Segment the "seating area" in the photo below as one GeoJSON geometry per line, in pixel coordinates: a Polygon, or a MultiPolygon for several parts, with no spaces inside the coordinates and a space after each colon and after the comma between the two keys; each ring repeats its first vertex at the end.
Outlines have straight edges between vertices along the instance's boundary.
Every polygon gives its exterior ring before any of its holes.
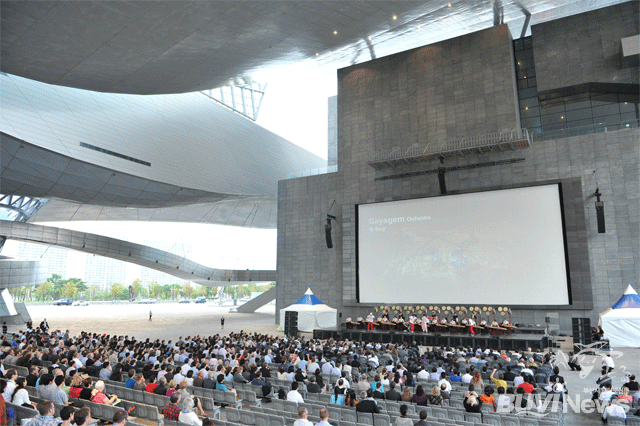
{"type": "MultiPolygon", "coordinates": [[[[306,408],[309,422],[320,422],[320,411],[325,408],[329,414],[329,422],[335,426],[392,426],[401,415],[401,405],[407,405],[407,418],[417,423],[421,410],[426,412],[429,424],[436,426],[451,425],[468,426],[479,424],[502,426],[561,426],[565,424],[561,407],[550,405],[541,410],[534,408],[505,410],[503,406],[496,413],[492,404],[483,404],[479,413],[467,412],[462,403],[470,384],[452,380],[447,382],[452,388],[440,405],[420,405],[410,402],[394,402],[376,398],[380,413],[357,413],[356,408],[330,403],[334,388],[341,377],[353,383],[350,388],[356,387],[359,380],[367,380],[369,384],[380,375],[382,367],[373,363],[372,350],[362,354],[371,360],[351,367],[348,373],[332,374],[342,357],[328,358],[318,362],[320,372],[316,373],[324,387],[323,393],[308,392],[307,381],[298,381],[298,390],[304,401],[300,403],[283,398],[296,382],[284,379],[282,373],[275,374],[282,365],[291,364],[286,357],[284,363],[262,361],[255,353],[252,374],[256,372],[256,362],[274,375],[263,379],[271,388],[269,395],[263,395],[263,386],[225,377],[224,383],[227,391],[185,384],[188,393],[198,398],[205,415],[199,419],[211,418],[216,425],[245,426],[292,426],[297,419],[299,408],[306,408]]],[[[106,394],[115,394],[123,402],[117,407],[81,400],[77,400],[90,408],[94,418],[109,422],[117,411],[128,410],[133,422],[138,419],[164,426],[185,426],[179,422],[164,419],[162,411],[170,402],[170,397],[126,387],[125,382],[127,378],[124,373],[119,381],[103,379],[106,394]]],[[[398,392],[415,395],[420,384],[427,392],[439,387],[440,381],[423,374],[418,376],[417,371],[447,368],[453,357],[437,355],[429,360],[421,359],[420,364],[408,362],[414,373],[413,378],[404,377],[411,386],[400,383],[397,387],[398,392]]],[[[486,355],[472,351],[469,356],[455,359],[456,370],[465,371],[469,366],[477,367],[476,373],[490,371],[480,365],[493,366],[501,374],[507,372],[502,362],[512,356],[516,359],[522,359],[520,354],[507,352],[502,359],[490,351],[486,355]],[[483,358],[482,364],[471,361],[477,357],[483,358]]],[[[525,368],[534,369],[535,389],[544,398],[549,379],[548,366],[550,358],[540,353],[527,354],[527,367],[511,362],[508,371],[516,376],[525,368]],[[541,368],[531,367],[535,360],[541,368]]],[[[200,366],[229,364],[228,354],[212,354],[208,359],[199,358],[200,366]]],[[[182,368],[189,371],[195,365],[187,359],[183,362],[177,361],[177,356],[164,364],[175,367],[177,376],[182,368]]],[[[14,407],[18,421],[37,415],[37,411],[24,407],[14,407]]],[[[640,417],[633,416],[638,409],[636,400],[625,425],[640,425],[640,417]]],[[[29,374],[29,368],[4,362],[5,370],[14,368],[21,377],[29,374]]],[[[33,403],[41,402],[36,387],[26,386],[33,403]]],[[[81,367],[80,372],[98,378],[101,369],[81,367]]],[[[495,387],[494,383],[486,377],[478,388],[495,387]]],[[[138,364],[139,370],[152,365],[153,361],[138,364]]],[[[51,369],[55,366],[51,361],[43,361],[43,366],[51,369]]],[[[508,388],[515,388],[516,382],[505,380],[508,388]]],[[[55,405],[57,415],[63,405],[55,405]]],[[[611,419],[609,424],[616,424],[618,419],[611,419]]],[[[441,348],[430,354],[440,354],[441,348]]],[[[215,373],[207,368],[211,378],[215,373]]],[[[402,367],[402,363],[392,365],[402,367]]]]}

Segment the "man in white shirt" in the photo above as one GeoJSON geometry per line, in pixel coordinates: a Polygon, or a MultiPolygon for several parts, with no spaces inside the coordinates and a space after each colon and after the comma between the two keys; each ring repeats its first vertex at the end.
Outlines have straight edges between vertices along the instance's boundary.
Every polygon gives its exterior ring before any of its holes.
{"type": "Polygon", "coordinates": [[[450,393],[452,389],[451,385],[447,379],[446,380],[447,375],[444,371],[442,374],[441,372],[441,378],[439,382],[438,383],[438,387],[442,387],[442,386],[444,383],[446,387],[445,391],[450,393]]]}
{"type": "Polygon", "coordinates": [[[470,369],[468,368],[467,367],[466,372],[461,378],[462,383],[470,383],[473,377],[470,373],[470,369]]]}
{"type": "Polygon", "coordinates": [[[618,418],[621,419],[626,420],[627,416],[624,408],[618,404],[618,396],[614,394],[611,398],[610,405],[606,407],[602,414],[602,418],[604,422],[610,417],[618,418]]]}
{"type": "Polygon", "coordinates": [[[313,423],[307,419],[308,417],[308,412],[306,408],[300,408],[298,411],[298,415],[299,419],[294,422],[293,426],[313,426],[313,423]]]}
{"type": "Polygon", "coordinates": [[[613,359],[612,359],[610,354],[606,354],[608,355],[603,356],[602,360],[602,364],[607,367],[608,370],[607,373],[611,372],[615,368],[615,364],[613,359]]]}
{"type": "Polygon", "coordinates": [[[612,390],[611,383],[605,383],[604,388],[606,389],[600,393],[599,400],[602,402],[606,401],[608,402],[612,400],[613,396],[616,396],[616,400],[618,398],[617,397],[612,390]]]}
{"type": "Polygon", "coordinates": [[[421,380],[428,380],[429,378],[429,373],[426,372],[424,364],[421,369],[417,374],[417,378],[421,380]]]}
{"type": "Polygon", "coordinates": [[[293,401],[299,403],[304,403],[304,401],[301,395],[298,391],[298,383],[294,381],[291,385],[291,391],[288,392],[287,396],[287,400],[289,401],[293,401]]]}
{"type": "Polygon", "coordinates": [[[440,376],[440,375],[437,370],[436,367],[432,367],[432,371],[429,378],[432,380],[439,380],[440,376]]]}

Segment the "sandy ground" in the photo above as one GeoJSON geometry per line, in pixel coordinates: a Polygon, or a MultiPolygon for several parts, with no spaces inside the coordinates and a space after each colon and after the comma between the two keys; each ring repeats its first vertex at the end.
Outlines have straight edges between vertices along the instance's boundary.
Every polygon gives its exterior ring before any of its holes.
{"type": "MultiPolygon", "coordinates": [[[[279,334],[275,322],[275,305],[268,305],[251,314],[229,313],[230,306],[221,307],[212,303],[200,304],[158,303],[154,304],[120,303],[95,303],[88,306],[78,306],[28,305],[29,312],[35,326],[46,317],[52,329],[68,330],[74,335],[81,331],[134,336],[139,339],[144,338],[176,339],[180,336],[195,335],[211,335],[222,332],[227,333],[243,330],[271,334],[279,334]],[[225,320],[225,329],[221,330],[220,319],[224,314],[225,320]],[[152,321],[149,321],[149,311],[153,312],[152,321]]],[[[9,328],[10,333],[25,328],[14,326],[9,328]]]]}

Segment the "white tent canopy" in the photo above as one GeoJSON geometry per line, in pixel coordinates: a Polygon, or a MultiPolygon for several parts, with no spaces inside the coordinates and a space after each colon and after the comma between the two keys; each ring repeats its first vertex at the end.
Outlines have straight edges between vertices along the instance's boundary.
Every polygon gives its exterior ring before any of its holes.
{"type": "Polygon", "coordinates": [[[629,347],[636,348],[640,347],[640,297],[630,284],[623,295],[613,307],[600,314],[600,322],[605,333],[605,337],[609,339],[610,347],[629,347]]]}
{"type": "Polygon", "coordinates": [[[298,312],[298,330],[304,332],[312,332],[314,329],[329,328],[337,326],[337,310],[328,306],[319,300],[313,293],[310,287],[299,300],[293,304],[280,310],[280,324],[284,327],[285,319],[285,311],[294,311],[298,312]]]}

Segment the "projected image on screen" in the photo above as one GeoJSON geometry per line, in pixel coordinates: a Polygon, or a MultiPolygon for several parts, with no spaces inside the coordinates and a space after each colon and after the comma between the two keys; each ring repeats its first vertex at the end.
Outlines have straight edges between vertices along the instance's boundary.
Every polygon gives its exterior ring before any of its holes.
{"type": "Polygon", "coordinates": [[[569,303],[560,199],[558,184],[533,187],[411,200],[358,205],[358,246],[359,302],[364,303],[427,303],[511,305],[561,305],[569,303]]]}

